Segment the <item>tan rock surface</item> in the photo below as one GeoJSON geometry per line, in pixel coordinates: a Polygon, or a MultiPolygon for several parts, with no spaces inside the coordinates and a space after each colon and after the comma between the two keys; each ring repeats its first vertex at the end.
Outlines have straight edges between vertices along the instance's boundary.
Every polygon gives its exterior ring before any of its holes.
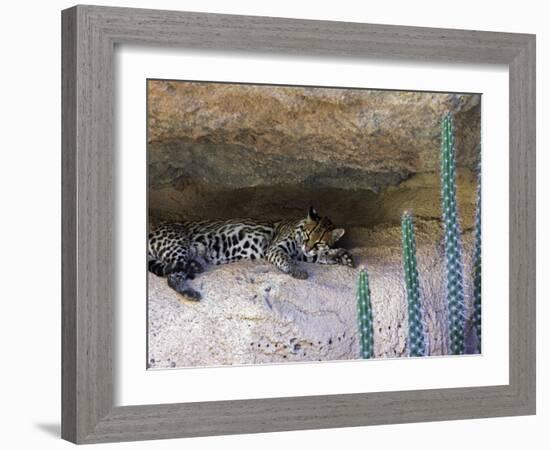
{"type": "MultiPolygon", "coordinates": [[[[245,172],[247,181],[256,177],[255,185],[274,184],[267,176],[282,163],[293,161],[293,165],[285,164],[286,176],[294,176],[307,184],[309,174],[315,174],[315,186],[321,181],[330,186],[334,166],[348,171],[351,178],[366,172],[384,177],[431,171],[437,169],[441,117],[448,112],[454,113],[457,127],[458,164],[471,168],[475,167],[479,149],[479,129],[480,95],[367,90],[363,89],[340,89],[205,83],[149,81],[149,138],[152,165],[163,162],[162,153],[178,148],[192,154],[191,159],[181,159],[187,165],[194,157],[203,159],[202,163],[217,166],[224,162],[224,173],[245,172]],[[265,169],[259,173],[255,168],[265,169]]],[[[178,155],[171,154],[169,163],[178,168],[178,155]]],[[[231,180],[238,187],[241,180],[231,180]]],[[[160,177],[154,177],[157,184],[161,182],[160,177]]],[[[218,177],[211,180],[220,183],[218,177]]]]}
{"type": "Polygon", "coordinates": [[[457,158],[460,171],[459,190],[466,205],[465,220],[470,221],[475,189],[475,170],[479,156],[480,136],[480,97],[476,95],[376,91],[360,89],[325,89],[209,83],[191,83],[150,81],[148,92],[149,109],[148,138],[149,198],[150,214],[162,218],[257,217],[271,219],[300,216],[310,203],[344,226],[398,223],[404,205],[423,218],[438,217],[439,191],[438,177],[441,117],[448,112],[454,113],[457,133],[457,158]]]}

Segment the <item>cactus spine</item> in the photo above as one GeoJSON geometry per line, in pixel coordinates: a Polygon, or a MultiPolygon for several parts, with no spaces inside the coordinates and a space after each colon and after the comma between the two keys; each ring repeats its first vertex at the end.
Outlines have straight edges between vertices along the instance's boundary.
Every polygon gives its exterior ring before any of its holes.
{"type": "Polygon", "coordinates": [[[441,130],[441,159],[442,213],[444,228],[444,241],[446,265],[446,275],[447,279],[446,288],[448,311],[448,320],[450,336],[450,349],[452,354],[458,355],[464,353],[465,310],[463,284],[463,270],[461,240],[461,236],[458,218],[456,196],[456,168],[453,125],[451,115],[446,115],[443,120],[441,130]]]}
{"type": "Polygon", "coordinates": [[[373,328],[372,309],[370,297],[370,290],[368,276],[366,268],[360,268],[357,294],[358,310],[358,322],[360,342],[360,347],[361,357],[366,359],[374,357],[373,332],[373,328]]]}
{"type": "Polygon", "coordinates": [[[475,242],[473,268],[474,300],[474,324],[477,336],[477,349],[478,353],[481,353],[481,181],[479,178],[477,190],[477,203],[475,223],[475,242]]]}
{"type": "Polygon", "coordinates": [[[409,212],[405,212],[402,217],[402,234],[403,260],[407,293],[408,307],[408,322],[409,332],[408,336],[409,352],[409,356],[425,356],[426,352],[425,337],[419,283],[416,254],[416,247],[412,217],[409,212]]]}

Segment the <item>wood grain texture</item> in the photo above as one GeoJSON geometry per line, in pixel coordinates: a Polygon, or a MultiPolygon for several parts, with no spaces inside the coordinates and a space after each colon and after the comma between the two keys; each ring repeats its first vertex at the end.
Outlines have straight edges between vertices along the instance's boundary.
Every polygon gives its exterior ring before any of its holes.
{"type": "Polygon", "coordinates": [[[509,223],[510,241],[510,277],[509,281],[510,335],[510,384],[518,390],[518,395],[525,403],[525,407],[535,409],[536,377],[536,346],[535,342],[536,332],[536,206],[536,120],[535,39],[532,39],[519,53],[509,65],[510,81],[510,183],[509,187],[510,203],[510,219],[509,223]]]}
{"type": "Polygon", "coordinates": [[[72,441],[76,441],[76,413],[77,409],[76,394],[76,360],[77,356],[76,311],[76,267],[77,263],[76,246],[76,101],[76,63],[77,59],[76,46],[76,10],[72,9],[62,15],[62,35],[64,36],[62,44],[62,184],[62,406],[62,436],[72,441]]]}
{"type": "Polygon", "coordinates": [[[63,341],[62,436],[71,442],[84,443],[260,432],[530,414],[535,412],[535,39],[533,35],[380,25],[85,6],[79,6],[63,11],[62,29],[63,135],[62,141],[63,239],[62,337],[63,341]],[[113,314],[115,310],[113,232],[116,199],[114,189],[113,164],[116,160],[113,124],[113,46],[120,43],[186,47],[191,49],[280,54],[308,57],[404,59],[418,61],[507,64],[510,75],[510,384],[503,386],[380,393],[371,393],[160,405],[113,407],[113,314]]]}

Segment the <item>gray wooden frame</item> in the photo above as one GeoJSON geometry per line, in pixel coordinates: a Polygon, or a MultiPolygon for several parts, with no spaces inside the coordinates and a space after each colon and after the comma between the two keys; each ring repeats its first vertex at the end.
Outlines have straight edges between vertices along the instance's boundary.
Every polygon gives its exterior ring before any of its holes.
{"type": "Polygon", "coordinates": [[[78,443],[86,443],[260,432],[533,414],[535,410],[535,39],[533,35],[320,21],[87,6],[76,6],[62,12],[62,204],[63,208],[62,227],[62,438],[78,443]],[[506,64],[509,68],[510,94],[510,377],[508,385],[498,386],[228,401],[114,407],[112,355],[114,297],[113,224],[114,211],[113,180],[113,51],[117,43],[138,43],[201,49],[357,58],[374,57],[425,61],[506,64]]]}

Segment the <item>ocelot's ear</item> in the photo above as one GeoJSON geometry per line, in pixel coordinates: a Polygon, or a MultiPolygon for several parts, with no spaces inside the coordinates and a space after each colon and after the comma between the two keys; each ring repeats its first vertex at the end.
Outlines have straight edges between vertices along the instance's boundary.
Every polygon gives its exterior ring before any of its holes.
{"type": "Polygon", "coordinates": [[[311,206],[310,205],[307,218],[311,221],[317,221],[321,218],[320,217],[316,210],[311,206]]]}
{"type": "Polygon", "coordinates": [[[332,231],[332,236],[334,244],[336,242],[344,235],[345,231],[345,230],[341,228],[337,228],[333,230],[332,231]]]}

